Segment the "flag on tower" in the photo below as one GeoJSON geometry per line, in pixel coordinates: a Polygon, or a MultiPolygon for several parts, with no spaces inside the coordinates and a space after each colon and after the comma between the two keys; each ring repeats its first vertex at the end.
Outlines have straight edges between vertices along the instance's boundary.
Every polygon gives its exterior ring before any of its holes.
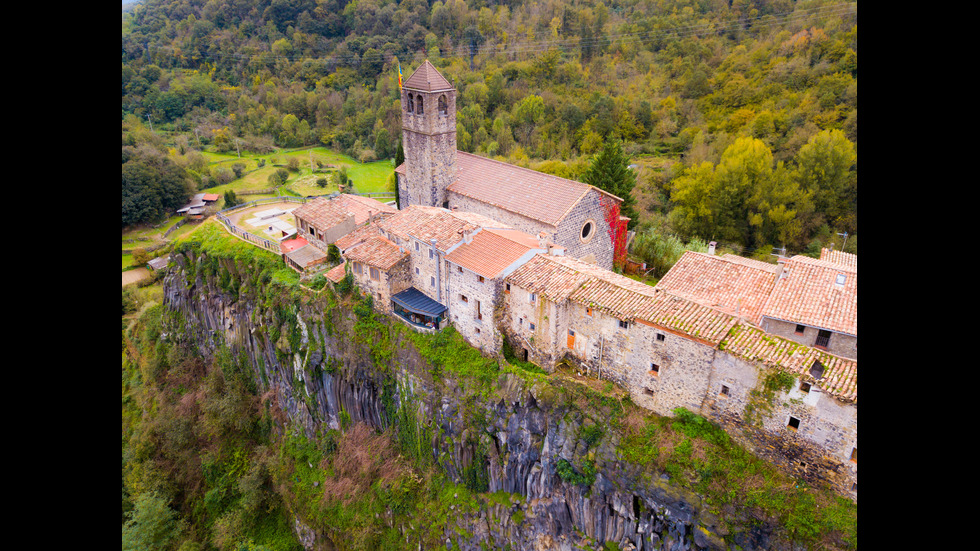
{"type": "Polygon", "coordinates": [[[398,62],[398,76],[399,88],[401,91],[402,87],[402,70],[401,72],[400,62],[398,62]]]}

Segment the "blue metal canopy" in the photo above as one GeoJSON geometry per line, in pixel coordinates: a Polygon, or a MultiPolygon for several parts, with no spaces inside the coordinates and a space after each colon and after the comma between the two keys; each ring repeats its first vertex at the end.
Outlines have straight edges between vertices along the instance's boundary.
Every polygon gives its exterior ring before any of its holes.
{"type": "Polygon", "coordinates": [[[436,301],[430,298],[420,291],[413,287],[407,289],[392,296],[392,301],[406,309],[412,312],[428,316],[434,317],[438,316],[448,309],[447,307],[436,301]]]}

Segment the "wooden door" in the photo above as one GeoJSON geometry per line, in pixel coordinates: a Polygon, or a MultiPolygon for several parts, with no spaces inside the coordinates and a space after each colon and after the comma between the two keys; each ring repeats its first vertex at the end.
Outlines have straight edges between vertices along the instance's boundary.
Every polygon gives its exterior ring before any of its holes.
{"type": "Polygon", "coordinates": [[[574,331],[569,329],[568,331],[567,344],[567,348],[572,349],[574,348],[575,335],[574,331]]]}

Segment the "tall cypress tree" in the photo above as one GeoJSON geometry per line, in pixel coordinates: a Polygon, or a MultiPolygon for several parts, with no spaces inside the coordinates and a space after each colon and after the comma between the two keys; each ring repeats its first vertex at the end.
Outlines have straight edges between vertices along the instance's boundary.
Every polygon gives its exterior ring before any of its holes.
{"type": "Polygon", "coordinates": [[[638,222],[634,199],[631,192],[636,182],[636,175],[629,165],[629,159],[623,151],[620,141],[610,139],[605,141],[602,150],[594,156],[583,178],[584,182],[624,199],[620,207],[620,215],[629,217],[628,229],[634,229],[638,222]]]}

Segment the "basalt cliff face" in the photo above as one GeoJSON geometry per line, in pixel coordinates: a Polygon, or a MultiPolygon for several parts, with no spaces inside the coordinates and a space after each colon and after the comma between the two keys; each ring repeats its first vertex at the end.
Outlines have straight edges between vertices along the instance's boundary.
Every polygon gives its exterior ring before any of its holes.
{"type": "MultiPolygon", "coordinates": [[[[622,460],[617,452],[618,435],[607,427],[599,440],[589,439],[583,427],[596,421],[561,398],[565,389],[547,378],[529,378],[502,372],[489,385],[489,392],[473,392],[471,383],[455,379],[449,370],[434,369],[402,331],[393,331],[382,352],[378,344],[358,337],[358,314],[329,288],[318,294],[295,288],[268,292],[255,282],[234,288],[224,280],[252,281],[247,267],[228,259],[207,259],[203,253],[190,251],[173,255],[174,264],[164,281],[165,303],[182,321],[167,338],[190,340],[205,357],[223,345],[248,359],[261,393],[272,393],[291,425],[302,427],[311,439],[325,428],[337,429],[360,421],[380,431],[392,424],[392,410],[409,406],[430,428],[431,457],[456,482],[468,476],[483,479],[488,492],[510,492],[515,498],[457,516],[445,535],[445,548],[536,550],[598,549],[609,541],[622,549],[655,550],[732,549],[771,549],[785,547],[772,536],[778,527],[725,510],[723,519],[712,514],[697,495],[676,486],[664,475],[653,476],[622,460]],[[594,476],[584,482],[564,480],[558,472],[563,465],[595,465],[594,476]]],[[[297,518],[297,529],[309,549],[343,548],[343,534],[320,533],[305,528],[305,519],[297,518]]],[[[399,323],[377,315],[380,324],[399,323]]]]}

